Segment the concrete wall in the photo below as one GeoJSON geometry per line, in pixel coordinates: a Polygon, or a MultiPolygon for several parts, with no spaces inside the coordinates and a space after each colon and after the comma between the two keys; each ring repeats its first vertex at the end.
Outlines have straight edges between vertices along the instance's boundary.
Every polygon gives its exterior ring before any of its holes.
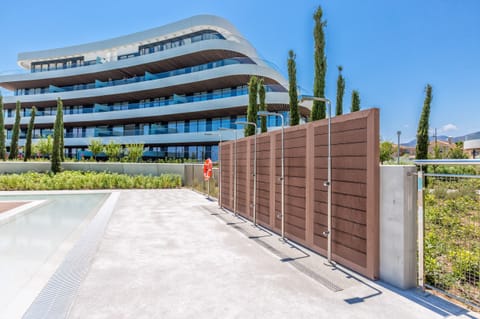
{"type": "Polygon", "coordinates": [[[416,286],[416,266],[417,262],[416,255],[417,232],[416,221],[416,177],[410,173],[416,172],[415,166],[381,166],[380,174],[380,278],[384,281],[399,288],[406,289],[411,288],[416,286]]]}
{"type": "MultiPolygon", "coordinates": [[[[163,174],[177,174],[182,176],[182,181],[184,181],[185,173],[185,169],[184,164],[151,163],[114,163],[107,162],[103,163],[89,162],[66,162],[61,164],[64,170],[85,171],[108,172],[132,175],[148,175],[157,176],[163,174]]],[[[49,172],[51,166],[50,162],[0,162],[0,173],[21,173],[30,171],[39,172],[49,172]]]]}

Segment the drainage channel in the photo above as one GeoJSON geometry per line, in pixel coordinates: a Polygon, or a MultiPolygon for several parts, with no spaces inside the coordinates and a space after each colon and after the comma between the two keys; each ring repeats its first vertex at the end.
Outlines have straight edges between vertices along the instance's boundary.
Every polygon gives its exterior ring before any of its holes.
{"type": "Polygon", "coordinates": [[[102,237],[119,196],[120,192],[113,192],[109,197],[88,226],[76,244],[68,254],[65,259],[55,272],[46,285],[27,310],[22,318],[27,319],[50,318],[66,318],[77,293],[81,283],[87,274],[102,237]]]}

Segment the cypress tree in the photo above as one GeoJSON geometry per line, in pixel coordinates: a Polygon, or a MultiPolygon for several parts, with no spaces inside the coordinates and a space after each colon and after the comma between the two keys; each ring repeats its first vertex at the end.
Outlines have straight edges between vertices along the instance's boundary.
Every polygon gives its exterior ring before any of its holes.
{"type": "Polygon", "coordinates": [[[4,119],[4,111],[3,98],[0,94],[0,155],[1,159],[5,161],[6,157],[6,148],[5,144],[6,140],[5,132],[4,119]]]}
{"type": "Polygon", "coordinates": [[[18,142],[20,131],[20,126],[21,114],[20,116],[21,105],[20,101],[17,101],[16,106],[16,113],[15,120],[12,133],[12,137],[10,147],[9,159],[16,159],[18,155],[18,142]]]}
{"type": "Polygon", "coordinates": [[[296,62],[295,60],[296,56],[293,50],[289,50],[288,66],[289,88],[289,93],[290,115],[290,126],[298,125],[300,120],[299,116],[298,103],[297,80],[296,79],[296,62]]]}
{"type": "MultiPolygon", "coordinates": [[[[256,123],[257,114],[258,110],[257,100],[258,86],[258,80],[256,76],[251,76],[248,86],[249,86],[249,102],[247,112],[247,121],[250,122],[256,123]]],[[[245,133],[245,137],[253,135],[256,133],[253,125],[245,125],[244,131],[245,133]]]]}
{"type": "Polygon", "coordinates": [[[338,116],[343,114],[343,101],[345,86],[345,80],[341,73],[343,69],[343,67],[342,66],[338,66],[338,70],[339,72],[337,82],[337,87],[336,108],[336,113],[334,113],[338,116]]]}
{"type": "MultiPolygon", "coordinates": [[[[258,86],[259,106],[259,110],[264,111],[268,110],[267,109],[265,101],[266,97],[266,93],[264,83],[264,79],[260,78],[258,82],[258,86]]],[[[267,118],[263,115],[260,119],[261,123],[260,124],[262,133],[267,132],[267,118]]]]}
{"type": "Polygon", "coordinates": [[[31,158],[32,154],[32,136],[34,128],[35,114],[36,116],[36,110],[35,106],[33,106],[31,111],[30,120],[28,127],[26,139],[24,161],[26,161],[31,158]]]}
{"type": "Polygon", "coordinates": [[[59,111],[57,106],[57,115],[59,118],[59,123],[60,137],[59,144],[60,156],[60,160],[62,163],[65,159],[64,147],[64,129],[63,110],[63,103],[59,97],[57,103],[60,103],[60,109],[59,111]],[[60,112],[60,115],[58,115],[58,112],[60,112]]]}
{"type": "Polygon", "coordinates": [[[427,83],[426,90],[426,94],[422,111],[418,126],[417,133],[416,158],[417,159],[427,159],[428,157],[429,135],[428,136],[429,126],[430,106],[432,98],[432,87],[427,83]]]}
{"type": "Polygon", "coordinates": [[[352,92],[352,96],[351,107],[350,112],[355,112],[360,110],[360,98],[359,93],[357,90],[353,90],[352,92]]]}
{"type": "MultiPolygon", "coordinates": [[[[315,71],[313,92],[315,97],[325,97],[325,80],[327,68],[327,65],[325,53],[325,40],[323,28],[326,26],[326,21],[322,21],[323,11],[319,5],[313,16],[315,22],[314,31],[314,40],[315,44],[314,57],[314,69],[315,71]]],[[[313,121],[326,118],[326,106],[324,101],[313,101],[313,105],[311,115],[311,120],[313,121]]]]}
{"type": "Polygon", "coordinates": [[[54,132],[53,145],[51,161],[51,171],[55,174],[61,171],[61,161],[63,149],[60,149],[62,141],[63,129],[63,103],[59,97],[57,100],[57,109],[55,122],[54,127],[54,132]]]}

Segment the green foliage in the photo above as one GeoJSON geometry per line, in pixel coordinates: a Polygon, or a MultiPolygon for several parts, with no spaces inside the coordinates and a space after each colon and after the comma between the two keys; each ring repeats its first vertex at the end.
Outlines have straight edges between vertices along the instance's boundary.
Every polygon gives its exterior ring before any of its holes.
{"type": "Polygon", "coordinates": [[[101,141],[102,140],[93,139],[91,141],[90,139],[90,144],[88,149],[91,151],[94,158],[96,161],[98,154],[99,154],[104,151],[104,146],[101,141]]]}
{"type": "Polygon", "coordinates": [[[59,97],[57,100],[57,106],[56,117],[54,125],[54,129],[53,144],[51,160],[51,171],[55,174],[61,172],[61,163],[63,155],[63,136],[64,132],[63,131],[63,102],[59,97]]]}
{"type": "Polygon", "coordinates": [[[433,158],[436,159],[442,159],[443,157],[441,153],[441,150],[439,146],[437,145],[436,144],[433,148],[433,158]]]}
{"type": "Polygon", "coordinates": [[[419,122],[417,132],[416,159],[428,159],[429,134],[429,126],[430,106],[432,99],[432,87],[427,83],[426,90],[426,94],[425,98],[421,116],[419,122]]]}
{"type": "Polygon", "coordinates": [[[468,175],[476,175],[480,174],[479,168],[474,167],[476,166],[466,165],[459,165],[455,166],[453,165],[449,166],[445,165],[429,165],[427,169],[428,174],[429,173],[445,174],[468,175]]]}
{"type": "MultiPolygon", "coordinates": [[[[319,5],[313,16],[315,25],[314,26],[314,72],[315,70],[314,79],[314,85],[313,92],[315,97],[325,97],[325,80],[327,68],[327,61],[325,53],[325,44],[324,27],[326,27],[326,21],[322,21],[323,10],[319,5]]],[[[313,101],[313,105],[311,113],[311,120],[313,121],[326,118],[326,106],[324,101],[313,101]]]]}
{"type": "Polygon", "coordinates": [[[467,159],[468,157],[468,155],[464,152],[463,147],[463,142],[457,142],[454,147],[450,148],[447,154],[447,158],[452,159],[467,159]]]}
{"type": "Polygon", "coordinates": [[[380,143],[380,161],[382,164],[387,161],[391,159],[394,152],[394,147],[392,142],[386,141],[384,141],[380,143]]]}
{"type": "MultiPolygon", "coordinates": [[[[478,191],[480,187],[480,180],[471,178],[451,177],[447,179],[443,177],[428,177],[428,185],[424,197],[425,219],[425,259],[426,283],[455,294],[462,290],[462,297],[473,300],[478,302],[478,294],[480,287],[480,243],[478,239],[480,235],[480,201],[478,191]]],[[[442,167],[429,167],[429,170],[438,170],[442,167]]],[[[448,167],[444,171],[456,169],[460,167],[448,167]]]]}
{"type": "Polygon", "coordinates": [[[452,261],[452,265],[453,275],[461,281],[475,285],[479,282],[480,276],[480,252],[477,248],[477,252],[473,252],[466,250],[453,251],[449,254],[452,261]]]}
{"type": "Polygon", "coordinates": [[[17,101],[16,106],[16,113],[15,120],[12,132],[12,136],[11,140],[9,157],[7,157],[11,160],[16,159],[18,155],[18,144],[20,129],[20,123],[21,117],[20,113],[21,109],[21,105],[20,101],[17,101]]]}
{"type": "Polygon", "coordinates": [[[65,171],[55,174],[47,174],[32,172],[21,174],[0,175],[0,190],[68,190],[91,189],[146,189],[169,188],[176,188],[182,186],[181,176],[172,174],[163,174],[159,176],[148,176],[140,175],[134,176],[112,173],[98,172],[65,171]]]}
{"type": "Polygon", "coordinates": [[[126,145],[127,153],[128,151],[127,157],[127,161],[130,162],[138,162],[141,158],[143,154],[144,146],[144,144],[128,144],[130,145],[126,145]]]}
{"type": "Polygon", "coordinates": [[[350,112],[356,112],[360,110],[360,98],[359,93],[357,90],[353,90],[352,92],[351,107],[350,112]]]}
{"type": "MultiPolygon", "coordinates": [[[[257,100],[258,86],[258,80],[256,76],[251,76],[248,84],[249,88],[249,102],[247,112],[247,121],[249,122],[256,123],[258,108],[257,100]]],[[[244,131],[245,133],[245,137],[250,136],[256,134],[254,125],[245,125],[244,131]]]]}
{"type": "Polygon", "coordinates": [[[60,133],[59,138],[59,145],[58,145],[60,156],[60,160],[62,163],[65,159],[64,142],[64,129],[63,110],[63,104],[60,100],[61,106],[60,110],[61,114],[61,115],[56,114],[59,118],[59,129],[60,133]]]}
{"type": "Polygon", "coordinates": [[[345,87],[345,80],[341,73],[343,69],[343,67],[342,66],[338,66],[338,70],[339,72],[337,80],[337,86],[336,107],[336,113],[334,113],[338,116],[343,114],[343,99],[345,87]]]}
{"type": "Polygon", "coordinates": [[[108,157],[110,162],[117,161],[119,160],[122,150],[122,145],[115,143],[112,139],[105,147],[104,149],[106,154],[108,157]]]}
{"type": "Polygon", "coordinates": [[[5,134],[4,117],[4,111],[3,98],[0,94],[0,158],[3,160],[7,159],[6,158],[6,138],[5,134]]]}
{"type": "MultiPolygon", "coordinates": [[[[266,93],[264,83],[264,79],[260,78],[258,82],[258,86],[259,104],[259,110],[262,111],[267,111],[267,108],[265,100],[266,98],[266,93]]],[[[262,133],[267,132],[267,118],[263,116],[260,119],[260,123],[261,131],[262,133]]]]}
{"type": "Polygon", "coordinates": [[[27,131],[26,141],[25,148],[24,161],[26,161],[31,158],[32,154],[32,135],[34,128],[34,124],[36,112],[36,110],[35,106],[33,106],[31,112],[30,119],[27,131]]]}
{"type": "Polygon", "coordinates": [[[296,56],[293,50],[289,50],[288,66],[289,88],[289,94],[290,116],[290,126],[294,126],[299,124],[300,116],[299,118],[298,95],[297,89],[296,70],[296,56]]]}
{"type": "Polygon", "coordinates": [[[48,157],[52,154],[53,148],[53,142],[52,137],[50,134],[46,139],[42,138],[34,145],[34,149],[35,153],[39,154],[43,157],[48,157]]]}

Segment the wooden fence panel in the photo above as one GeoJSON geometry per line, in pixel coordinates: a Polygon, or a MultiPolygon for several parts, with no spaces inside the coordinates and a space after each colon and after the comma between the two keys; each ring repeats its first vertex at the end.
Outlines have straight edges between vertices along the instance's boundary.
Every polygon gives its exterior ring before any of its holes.
{"type": "MultiPolygon", "coordinates": [[[[374,279],[378,277],[378,255],[379,167],[379,109],[370,109],[331,118],[332,194],[332,259],[370,278],[374,279]]],[[[309,247],[322,254],[326,254],[327,240],[323,234],[327,229],[327,187],[323,184],[327,180],[328,120],[326,119],[285,129],[284,143],[285,163],[285,231],[286,237],[309,247]]],[[[281,230],[281,130],[257,135],[257,222],[277,232],[281,230]]],[[[237,160],[237,202],[238,212],[247,218],[252,219],[253,203],[253,164],[254,136],[237,140],[237,151],[235,155],[233,141],[222,143],[221,151],[222,159],[222,207],[233,209],[234,169],[233,161],[237,160]]]]}

